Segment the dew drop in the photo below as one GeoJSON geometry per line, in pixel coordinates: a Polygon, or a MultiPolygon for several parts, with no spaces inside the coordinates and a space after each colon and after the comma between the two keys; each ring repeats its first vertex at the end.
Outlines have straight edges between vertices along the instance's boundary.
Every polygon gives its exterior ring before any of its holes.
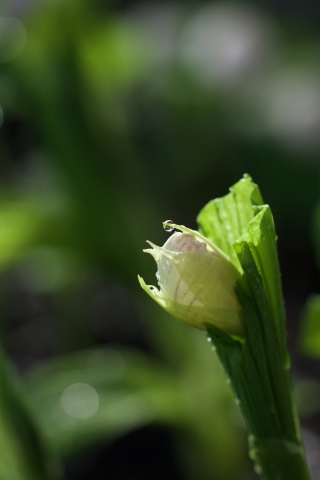
{"type": "Polygon", "coordinates": [[[216,347],[213,345],[211,348],[212,351],[216,351],[216,347]]]}
{"type": "Polygon", "coordinates": [[[241,403],[241,401],[237,398],[236,400],[235,398],[235,403],[238,405],[242,404],[241,403]]]}
{"type": "Polygon", "coordinates": [[[211,340],[211,337],[208,336],[207,339],[208,342],[211,342],[212,338],[211,340]]]}
{"type": "Polygon", "coordinates": [[[165,220],[167,221],[163,222],[163,227],[166,232],[172,232],[174,229],[175,228],[170,225],[174,223],[172,220],[165,220]]]}

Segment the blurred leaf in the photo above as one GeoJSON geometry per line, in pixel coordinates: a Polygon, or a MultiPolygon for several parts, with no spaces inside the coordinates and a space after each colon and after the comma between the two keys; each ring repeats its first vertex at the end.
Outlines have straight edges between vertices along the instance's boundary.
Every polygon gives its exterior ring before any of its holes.
{"type": "Polygon", "coordinates": [[[181,360],[178,369],[161,364],[148,355],[122,348],[98,348],[57,357],[34,370],[27,378],[24,394],[30,409],[55,452],[64,457],[76,452],[81,448],[101,439],[113,440],[137,428],[155,423],[167,425],[176,432],[187,478],[207,479],[209,472],[215,471],[217,480],[237,479],[244,457],[245,444],[239,442],[242,437],[241,421],[221,368],[201,332],[193,340],[187,339],[185,343],[189,343],[189,355],[181,360]],[[99,398],[99,406],[93,414],[89,399],[85,394],[81,395],[82,390],[92,392],[92,400],[99,398]],[[78,396],[74,394],[74,407],[65,404],[65,397],[72,387],[71,391],[80,392],[78,396]],[[87,404],[91,413],[85,418],[87,404]],[[234,462],[228,461],[231,456],[234,462]]]}
{"type": "Polygon", "coordinates": [[[68,248],[71,244],[73,248],[73,255],[75,256],[80,243],[72,229],[72,219],[66,211],[52,206],[49,198],[43,197],[37,201],[23,200],[2,199],[0,202],[0,270],[7,268],[25,256],[32,256],[32,252],[36,255],[37,250],[34,249],[41,246],[50,246],[52,252],[54,251],[53,246],[66,247],[59,254],[68,256],[69,252],[68,248]]]}
{"type": "Polygon", "coordinates": [[[15,480],[19,479],[28,480],[42,480],[58,478],[59,472],[59,464],[53,459],[50,464],[43,440],[24,407],[20,402],[19,398],[20,392],[12,386],[10,378],[12,371],[8,370],[2,352],[0,352],[0,463],[0,478],[6,480],[15,480]]]}
{"type": "Polygon", "coordinates": [[[54,15],[64,15],[66,25],[70,26],[56,35],[57,18],[43,12],[27,22],[28,44],[24,54],[13,63],[10,71],[19,84],[19,88],[26,103],[24,114],[33,126],[45,148],[50,151],[58,178],[62,178],[72,204],[74,240],[81,245],[93,263],[106,266],[117,276],[126,276],[131,282],[132,274],[136,269],[138,254],[147,224],[146,204],[152,205],[145,192],[147,188],[142,171],[134,157],[131,143],[122,121],[126,116],[121,106],[122,96],[119,104],[113,93],[110,97],[117,107],[110,110],[102,105],[100,88],[109,97],[106,79],[110,78],[110,88],[118,89],[120,85],[128,85],[137,74],[139,61],[133,53],[136,43],[136,30],[133,36],[122,26],[105,18],[105,24],[101,24],[101,19],[93,19],[75,2],[68,1],[70,12],[62,3],[54,4],[57,9],[54,15]],[[110,117],[112,121],[103,120],[95,107],[97,102],[103,113],[110,117]],[[122,233],[118,235],[109,234],[111,229],[122,233]],[[115,120],[119,110],[120,128],[115,120]],[[94,25],[99,25],[98,31],[94,33],[94,25]],[[135,58],[128,54],[124,44],[135,58]],[[94,51],[97,46],[99,55],[94,51]],[[120,50],[122,57],[117,58],[120,50]],[[142,227],[136,228],[138,222],[142,227]]]}
{"type": "Polygon", "coordinates": [[[316,414],[320,411],[320,384],[318,381],[311,379],[305,378],[295,382],[294,388],[295,396],[296,401],[299,415],[305,417],[309,417],[316,414]]]}
{"type": "Polygon", "coordinates": [[[304,354],[314,357],[320,357],[320,295],[317,294],[310,297],[307,302],[302,317],[302,329],[301,336],[300,340],[301,350],[304,354]]]}
{"type": "MultiPolygon", "coordinates": [[[[179,423],[185,414],[179,386],[168,370],[147,356],[134,351],[120,349],[102,348],[58,357],[39,368],[30,375],[26,383],[25,394],[31,410],[39,422],[55,451],[61,455],[65,455],[102,437],[113,438],[154,421],[160,422],[179,423]],[[94,414],[77,418],[77,414],[73,414],[63,408],[61,396],[70,385],[90,385],[97,395],[99,406],[94,414]]],[[[74,398],[75,405],[86,400],[80,396],[74,398]]]]}
{"type": "Polygon", "coordinates": [[[74,249],[66,248],[62,246],[41,245],[29,249],[25,254],[24,258],[19,261],[19,269],[27,276],[29,289],[37,293],[53,293],[64,289],[72,285],[78,285],[84,281],[86,271],[85,266],[74,249]]]}
{"type": "Polygon", "coordinates": [[[81,35],[79,45],[79,61],[83,75],[87,79],[94,89],[105,96],[117,94],[132,86],[139,80],[146,69],[146,65],[148,44],[139,31],[129,24],[112,18],[110,21],[101,22],[97,21],[87,33],[87,35],[81,35]]]}
{"type": "Polygon", "coordinates": [[[18,56],[23,50],[27,42],[26,33],[25,29],[21,21],[15,18],[0,18],[0,63],[7,62],[12,60],[18,56]]]}
{"type": "Polygon", "coordinates": [[[3,202],[0,206],[0,269],[3,269],[26,253],[28,247],[33,244],[38,234],[41,224],[42,219],[40,214],[33,205],[23,202],[16,201],[12,202],[3,202]]]}
{"type": "Polygon", "coordinates": [[[313,211],[312,226],[312,233],[314,248],[316,258],[318,266],[319,269],[320,265],[320,204],[318,201],[313,211]]]}

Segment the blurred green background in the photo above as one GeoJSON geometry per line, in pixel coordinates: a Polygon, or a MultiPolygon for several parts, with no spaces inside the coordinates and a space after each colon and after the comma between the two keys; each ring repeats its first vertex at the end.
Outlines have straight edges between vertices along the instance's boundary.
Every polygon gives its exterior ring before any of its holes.
{"type": "Polygon", "coordinates": [[[256,478],[248,459],[245,427],[222,370],[204,335],[175,321],[153,303],[137,285],[138,272],[149,284],[155,283],[155,263],[141,252],[147,238],[162,246],[168,235],[160,225],[166,218],[195,229],[197,212],[211,199],[223,195],[246,172],[250,173],[274,212],[288,319],[288,337],[299,408],[302,417],[308,457],[316,479],[320,477],[320,302],[319,295],[320,235],[319,183],[320,163],[320,6],[311,1],[303,2],[144,2],[89,0],[2,0],[0,7],[0,304],[2,351],[0,361],[0,480],[97,479],[249,480],[256,478]]]}

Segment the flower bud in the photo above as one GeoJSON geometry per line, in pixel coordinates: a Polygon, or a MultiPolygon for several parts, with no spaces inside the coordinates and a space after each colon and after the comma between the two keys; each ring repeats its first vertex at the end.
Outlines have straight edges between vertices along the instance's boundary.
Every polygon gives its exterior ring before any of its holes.
{"type": "Polygon", "coordinates": [[[146,284],[142,278],[138,277],[142,287],[155,301],[176,318],[198,329],[205,330],[205,323],[210,323],[227,333],[242,336],[244,335],[243,322],[241,308],[234,290],[237,281],[240,277],[240,273],[225,254],[212,242],[197,232],[182,226],[173,225],[183,233],[177,232],[170,236],[162,248],[148,242],[153,248],[144,250],[155,258],[158,267],[157,278],[160,289],[146,284]]]}

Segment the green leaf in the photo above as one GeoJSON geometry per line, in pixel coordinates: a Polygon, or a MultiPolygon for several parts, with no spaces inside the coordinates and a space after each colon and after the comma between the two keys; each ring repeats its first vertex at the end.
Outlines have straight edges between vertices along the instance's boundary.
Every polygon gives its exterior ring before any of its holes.
{"type": "Polygon", "coordinates": [[[233,388],[251,432],[260,437],[265,437],[272,436],[276,434],[281,436],[282,431],[277,413],[273,407],[276,401],[273,389],[271,384],[265,352],[265,347],[259,317],[250,300],[243,296],[242,301],[243,312],[246,325],[246,338],[244,342],[239,342],[210,324],[206,324],[207,329],[216,349],[218,355],[228,376],[232,381],[233,388]]]}
{"type": "Polygon", "coordinates": [[[285,316],[282,295],[281,279],[277,251],[275,229],[272,215],[269,205],[254,208],[256,215],[248,225],[246,230],[242,237],[237,240],[234,244],[234,248],[238,256],[241,264],[242,262],[241,257],[244,253],[243,246],[245,242],[248,245],[258,271],[261,276],[266,297],[268,312],[276,330],[276,337],[279,344],[279,350],[283,355],[283,360],[285,364],[288,360],[286,349],[285,316]]]}
{"type": "MultiPolygon", "coordinates": [[[[292,392],[286,344],[284,314],[280,274],[278,262],[274,224],[269,206],[253,206],[247,194],[247,203],[245,207],[243,197],[239,199],[240,211],[244,212],[238,224],[229,227],[233,229],[233,234],[241,232],[240,238],[235,239],[233,246],[243,273],[236,290],[243,312],[245,327],[245,339],[242,345],[238,342],[227,340],[227,335],[215,334],[214,340],[218,354],[227,373],[230,377],[236,394],[241,402],[241,407],[251,431],[260,438],[285,437],[298,442],[299,434],[296,428],[296,419],[292,399],[292,392]],[[232,348],[233,354],[229,354],[232,348]]],[[[247,179],[245,183],[249,189],[251,182],[247,179]]],[[[236,208],[230,208],[229,218],[236,208]]],[[[214,332],[210,329],[212,336],[214,332]]]]}
{"type": "Polygon", "coordinates": [[[308,300],[303,313],[302,320],[302,328],[300,344],[301,351],[305,354],[314,357],[320,357],[320,295],[312,295],[308,300]]]}
{"type": "MultiPolygon", "coordinates": [[[[280,351],[274,326],[271,319],[270,310],[262,278],[258,270],[249,246],[246,242],[242,242],[239,255],[251,297],[243,307],[246,330],[246,337],[245,346],[252,354],[252,358],[247,360],[248,365],[244,370],[247,375],[251,385],[255,385],[255,389],[261,389],[264,397],[264,412],[258,413],[259,421],[264,437],[272,436],[276,437],[288,435],[295,439],[295,424],[293,420],[292,408],[291,387],[287,370],[282,360],[286,355],[286,350],[280,351]],[[258,382],[253,382],[252,373],[256,367],[260,376],[258,382]]],[[[254,406],[258,405],[255,399],[254,406]]],[[[243,303],[243,297],[239,299],[243,303]]]]}
{"type": "Polygon", "coordinates": [[[199,226],[199,231],[213,242],[227,254],[235,265],[241,270],[241,266],[236,253],[233,247],[233,243],[241,237],[245,232],[249,223],[254,216],[253,206],[261,205],[263,201],[258,186],[252,182],[250,176],[246,175],[230,189],[231,193],[221,198],[210,201],[200,212],[197,219],[199,226]]]}
{"type": "MultiPolygon", "coordinates": [[[[264,369],[263,362],[267,366],[270,385],[269,391],[272,392],[273,403],[275,410],[273,417],[280,422],[280,432],[288,438],[296,440],[300,433],[297,429],[295,412],[292,397],[292,387],[289,373],[290,361],[286,346],[285,323],[281,284],[273,219],[269,206],[255,208],[257,214],[249,224],[246,232],[234,245],[243,269],[245,278],[250,290],[250,298],[253,299],[258,316],[261,335],[263,340],[261,353],[257,352],[255,359],[260,369],[264,369]]],[[[256,336],[248,334],[248,339],[254,344],[256,336]]],[[[251,327],[245,320],[247,331],[251,327]]],[[[274,434],[279,433],[279,425],[274,434]]]]}

